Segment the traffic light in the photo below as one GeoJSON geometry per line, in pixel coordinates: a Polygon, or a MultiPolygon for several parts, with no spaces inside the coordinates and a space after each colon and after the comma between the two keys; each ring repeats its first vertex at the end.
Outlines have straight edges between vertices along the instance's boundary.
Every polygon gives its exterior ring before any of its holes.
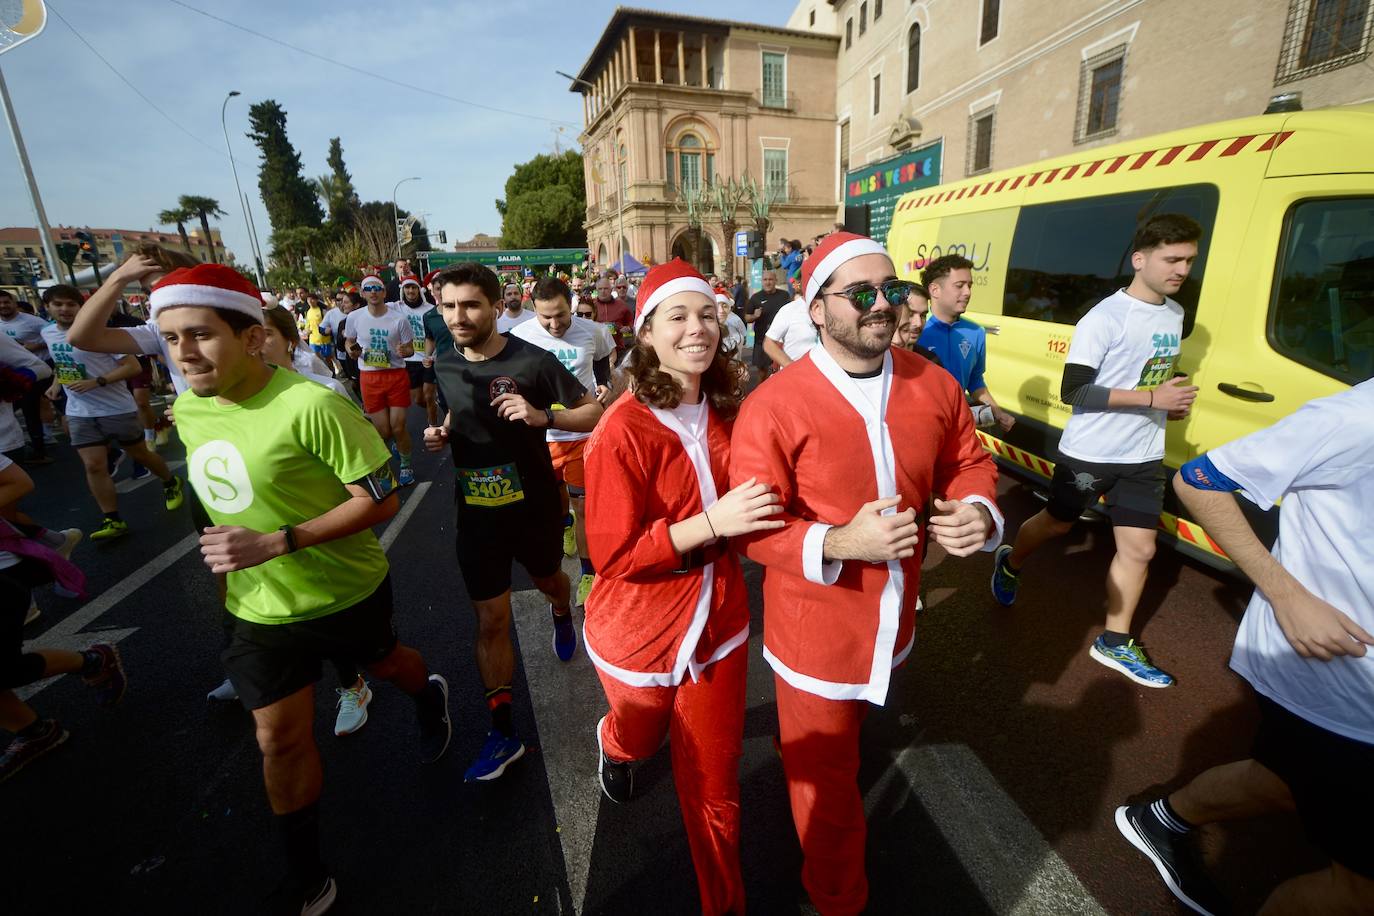
{"type": "Polygon", "coordinates": [[[84,259],[93,264],[99,263],[99,252],[92,235],[86,231],[78,231],[74,234],[78,242],[81,255],[84,259]]]}
{"type": "Polygon", "coordinates": [[[755,230],[749,230],[746,236],[747,250],[749,259],[759,259],[765,257],[765,240],[763,234],[755,230]]]}

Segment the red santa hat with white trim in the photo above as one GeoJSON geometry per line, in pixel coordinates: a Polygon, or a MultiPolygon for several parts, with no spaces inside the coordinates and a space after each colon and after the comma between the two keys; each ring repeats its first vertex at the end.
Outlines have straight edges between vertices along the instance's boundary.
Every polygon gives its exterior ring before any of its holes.
{"type": "Polygon", "coordinates": [[[253,283],[233,268],[218,264],[200,264],[190,268],[180,268],[169,273],[154,285],[149,297],[150,315],[154,320],[164,309],[191,306],[223,309],[244,314],[262,324],[264,302],[258,289],[253,283]]]}
{"type": "Polygon", "coordinates": [[[827,236],[802,265],[800,276],[804,301],[809,306],[826,282],[842,264],[856,257],[871,254],[889,255],[886,249],[878,242],[868,237],[849,232],[837,231],[827,236]]]}
{"type": "Polygon", "coordinates": [[[637,309],[634,322],[634,330],[638,332],[647,318],[655,308],[668,298],[679,293],[689,291],[699,292],[714,304],[715,292],[700,273],[680,258],[675,258],[670,261],[650,268],[640,286],[636,303],[637,309]]]}

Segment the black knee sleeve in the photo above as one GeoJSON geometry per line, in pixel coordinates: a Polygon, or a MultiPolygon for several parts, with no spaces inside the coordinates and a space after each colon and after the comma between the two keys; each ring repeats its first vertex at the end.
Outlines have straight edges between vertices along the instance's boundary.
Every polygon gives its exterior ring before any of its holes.
{"type": "Polygon", "coordinates": [[[11,689],[25,686],[41,679],[46,666],[46,660],[38,653],[24,653],[10,656],[0,662],[0,689],[11,689]]]}

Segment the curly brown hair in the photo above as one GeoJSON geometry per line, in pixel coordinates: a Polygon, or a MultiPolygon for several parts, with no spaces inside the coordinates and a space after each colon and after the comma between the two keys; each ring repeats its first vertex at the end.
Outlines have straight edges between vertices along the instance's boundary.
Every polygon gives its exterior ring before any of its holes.
{"type": "MultiPolygon", "coordinates": [[[[660,368],[660,361],[652,346],[637,340],[624,369],[624,375],[637,399],[647,406],[671,410],[680,406],[684,392],[680,382],[660,368]]],[[[721,419],[732,420],[737,414],[744,395],[744,382],[731,357],[724,349],[723,338],[715,357],[701,377],[701,391],[721,419]]],[[[647,330],[651,325],[654,317],[651,313],[643,325],[647,330]]]]}

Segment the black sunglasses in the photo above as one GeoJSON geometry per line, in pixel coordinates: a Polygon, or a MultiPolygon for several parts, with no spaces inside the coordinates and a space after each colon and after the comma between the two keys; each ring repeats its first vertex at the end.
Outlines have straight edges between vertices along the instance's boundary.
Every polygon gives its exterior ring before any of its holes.
{"type": "Polygon", "coordinates": [[[824,295],[835,295],[848,299],[860,312],[866,312],[875,306],[879,291],[889,305],[896,307],[905,302],[917,285],[909,281],[890,280],[877,285],[865,283],[854,285],[845,290],[824,293],[824,295]]]}

